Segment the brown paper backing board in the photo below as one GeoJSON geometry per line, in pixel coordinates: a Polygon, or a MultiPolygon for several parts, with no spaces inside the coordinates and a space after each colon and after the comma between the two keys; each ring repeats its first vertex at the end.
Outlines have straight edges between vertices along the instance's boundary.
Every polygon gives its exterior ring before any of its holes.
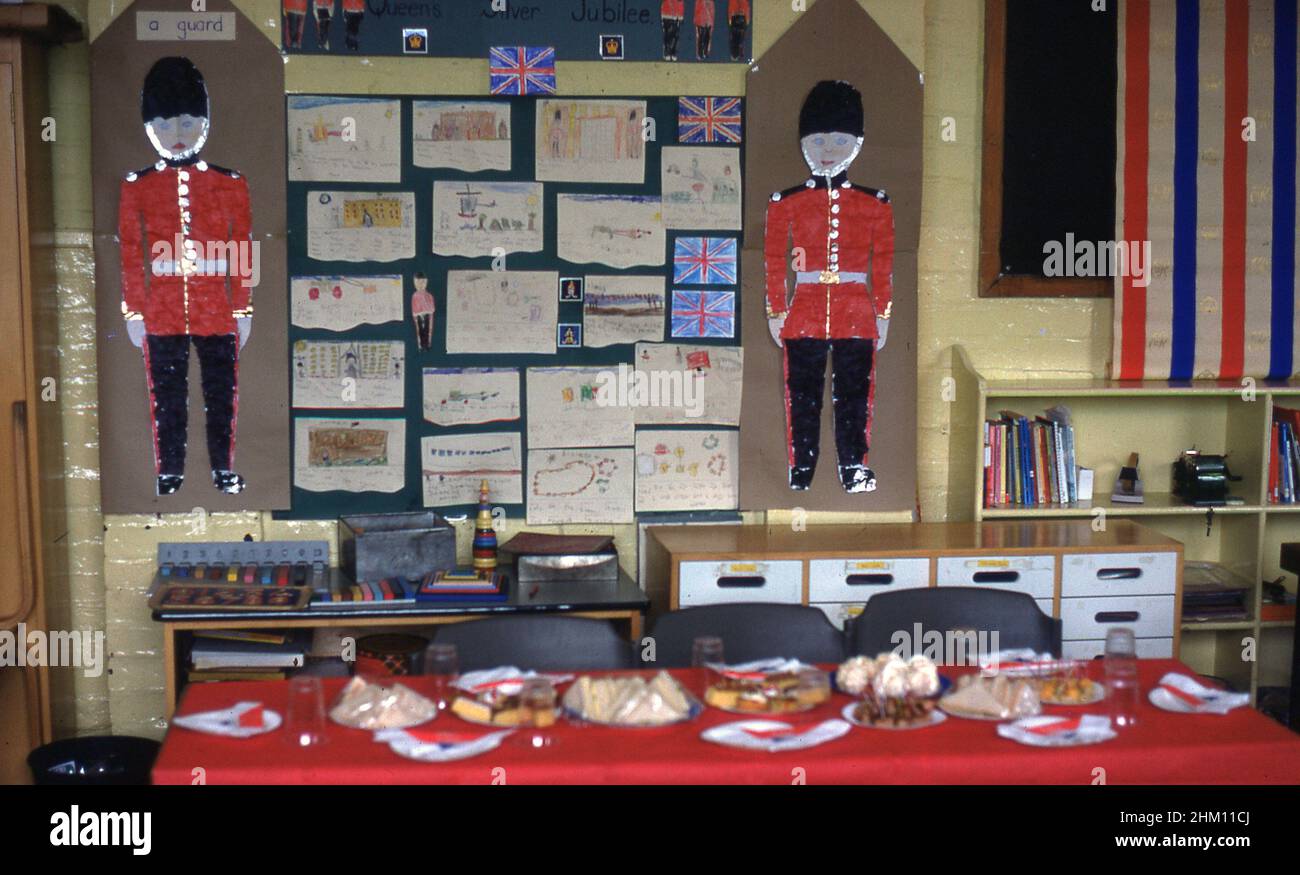
{"type": "Polygon", "coordinates": [[[919,72],[855,0],[818,0],[752,68],[747,78],[744,240],[742,254],[742,334],[745,357],[740,438],[740,508],[747,510],[801,508],[810,511],[873,512],[916,511],[916,398],[917,253],[921,209],[923,92],[919,72]],[[865,145],[848,172],[851,182],[888,192],[894,211],[896,244],[892,317],[886,346],[877,358],[875,406],[868,463],[878,478],[876,492],[847,494],[838,480],[828,365],[818,465],[811,488],[800,492],[789,488],[782,351],[772,342],[766,322],[763,247],[765,213],[770,194],[798,185],[810,177],[799,146],[798,116],[805,97],[818,80],[847,80],[862,92],[865,116],[865,145]]]}
{"type": "Polygon", "coordinates": [[[285,238],[285,155],[284,64],[276,47],[227,0],[208,0],[207,13],[237,12],[236,41],[136,41],[137,11],[192,12],[190,0],[141,0],[116,19],[91,46],[92,159],[99,377],[99,419],[103,510],[109,513],[184,512],[200,507],[208,511],[288,508],[290,497],[291,460],[289,416],[285,238]],[[140,113],[141,88],[147,71],[159,57],[187,56],[204,75],[210,100],[211,133],[199,157],[211,163],[238,171],[247,178],[251,197],[254,240],[260,241],[260,282],[252,292],[254,313],[251,336],[239,357],[239,388],[234,467],[248,482],[240,495],[226,495],[212,487],[196,353],[190,352],[188,437],[184,486],[174,495],[157,497],[145,369],[141,352],[129,342],[121,314],[120,254],[116,237],[120,182],[126,173],[153,165],[159,158],[146,136],[140,113]]]}

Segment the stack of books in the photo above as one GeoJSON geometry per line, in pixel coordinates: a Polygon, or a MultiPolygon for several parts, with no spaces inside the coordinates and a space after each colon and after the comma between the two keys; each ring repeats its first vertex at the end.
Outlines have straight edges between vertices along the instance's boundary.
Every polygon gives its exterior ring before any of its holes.
{"type": "Polygon", "coordinates": [[[307,641],[304,634],[249,630],[201,630],[194,633],[187,679],[192,682],[239,680],[282,680],[294,669],[301,668],[305,662],[307,641]]]}
{"type": "Polygon", "coordinates": [[[984,508],[1013,506],[1030,507],[1076,504],[1078,498],[1074,430],[1070,422],[1070,410],[1058,405],[1031,419],[1013,411],[1000,411],[1001,418],[984,422],[984,508]]]}
{"type": "Polygon", "coordinates": [[[1300,410],[1278,407],[1274,407],[1270,446],[1269,479],[1269,502],[1275,504],[1293,504],[1300,501],[1300,410]]]}

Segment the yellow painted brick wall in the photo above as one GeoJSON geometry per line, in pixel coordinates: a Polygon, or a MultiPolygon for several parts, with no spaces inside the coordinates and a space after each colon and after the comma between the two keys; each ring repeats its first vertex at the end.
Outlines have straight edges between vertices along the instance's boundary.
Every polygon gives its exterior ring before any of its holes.
{"type": "MultiPolygon", "coordinates": [[[[940,396],[941,382],[951,369],[949,350],[953,344],[966,345],[976,365],[991,375],[1101,375],[1110,350],[1110,301],[980,300],[976,293],[982,69],[982,4],[976,0],[859,0],[925,75],[924,197],[919,272],[918,420],[919,498],[924,519],[945,517],[949,411],[940,396]],[[945,116],[957,121],[957,142],[941,142],[938,132],[945,116]]],[[[334,539],[333,523],[278,523],[265,513],[104,517],[99,510],[89,162],[88,50],[85,43],[55,50],[51,74],[55,115],[59,120],[54,179],[65,343],[62,373],[73,566],[69,579],[50,583],[72,607],[76,627],[108,628],[111,675],[97,682],[79,678],[62,731],[162,734],[161,635],[143,603],[156,546],[162,540],[309,537],[334,539]]],[[[286,63],[287,88],[292,91],[400,93],[482,93],[486,63],[472,60],[297,58],[286,63]]],[[[726,66],[560,62],[561,89],[569,93],[744,93],[744,69],[726,66]]],[[[760,56],[801,14],[792,0],[756,0],[756,51],[760,56]]],[[[63,3],[96,35],[131,5],[129,0],[75,0],[63,3]]],[[[236,0],[237,5],[278,44],[279,0],[236,0]]],[[[612,529],[630,571],[635,565],[635,528],[627,526],[612,529]]],[[[462,554],[468,552],[468,532],[462,524],[457,542],[462,554]]],[[[519,523],[507,521],[502,535],[508,537],[519,523]]],[[[771,513],[769,522],[783,524],[786,517],[771,513]]],[[[839,518],[816,515],[813,522],[839,518]]]]}

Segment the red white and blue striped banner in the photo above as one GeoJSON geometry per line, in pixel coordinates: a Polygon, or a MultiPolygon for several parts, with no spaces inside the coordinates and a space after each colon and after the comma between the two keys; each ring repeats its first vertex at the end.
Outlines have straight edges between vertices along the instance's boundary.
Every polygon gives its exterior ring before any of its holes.
{"type": "Polygon", "coordinates": [[[1286,378],[1300,370],[1300,333],[1297,329],[1297,0],[1120,0],[1116,240],[1151,243],[1146,276],[1116,277],[1113,376],[1122,379],[1286,378]]]}

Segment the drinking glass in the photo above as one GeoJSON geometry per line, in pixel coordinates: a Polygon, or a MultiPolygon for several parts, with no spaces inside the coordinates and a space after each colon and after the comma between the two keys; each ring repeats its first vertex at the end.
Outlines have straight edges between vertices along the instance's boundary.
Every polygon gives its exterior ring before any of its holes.
{"type": "Polygon", "coordinates": [[[288,682],[288,693],[285,717],[286,740],[292,747],[303,748],[321,745],[326,742],[324,693],[320,678],[314,677],[293,677],[288,682]]]}
{"type": "Polygon", "coordinates": [[[444,711],[448,706],[451,688],[459,674],[458,652],[456,645],[432,643],[425,649],[422,662],[422,674],[432,678],[432,693],[438,708],[444,711]]]}
{"type": "Polygon", "coordinates": [[[1134,631],[1127,628],[1115,628],[1108,631],[1106,638],[1103,663],[1109,710],[1112,722],[1117,728],[1131,727],[1137,724],[1138,700],[1140,695],[1134,631]]]}
{"type": "Polygon", "coordinates": [[[802,705],[809,704],[816,705],[829,701],[830,697],[830,675],[824,670],[813,667],[799,669],[797,677],[796,700],[802,705]]]}
{"type": "Polygon", "coordinates": [[[546,678],[535,677],[525,679],[519,695],[519,715],[520,743],[529,748],[538,749],[554,746],[555,742],[553,734],[549,731],[556,721],[556,709],[557,699],[555,686],[546,678]]]}
{"type": "Polygon", "coordinates": [[[696,669],[700,676],[698,692],[701,696],[705,695],[713,680],[713,676],[716,669],[710,666],[720,666],[724,664],[723,647],[723,642],[721,638],[712,636],[704,636],[693,639],[691,668],[696,669]]]}

